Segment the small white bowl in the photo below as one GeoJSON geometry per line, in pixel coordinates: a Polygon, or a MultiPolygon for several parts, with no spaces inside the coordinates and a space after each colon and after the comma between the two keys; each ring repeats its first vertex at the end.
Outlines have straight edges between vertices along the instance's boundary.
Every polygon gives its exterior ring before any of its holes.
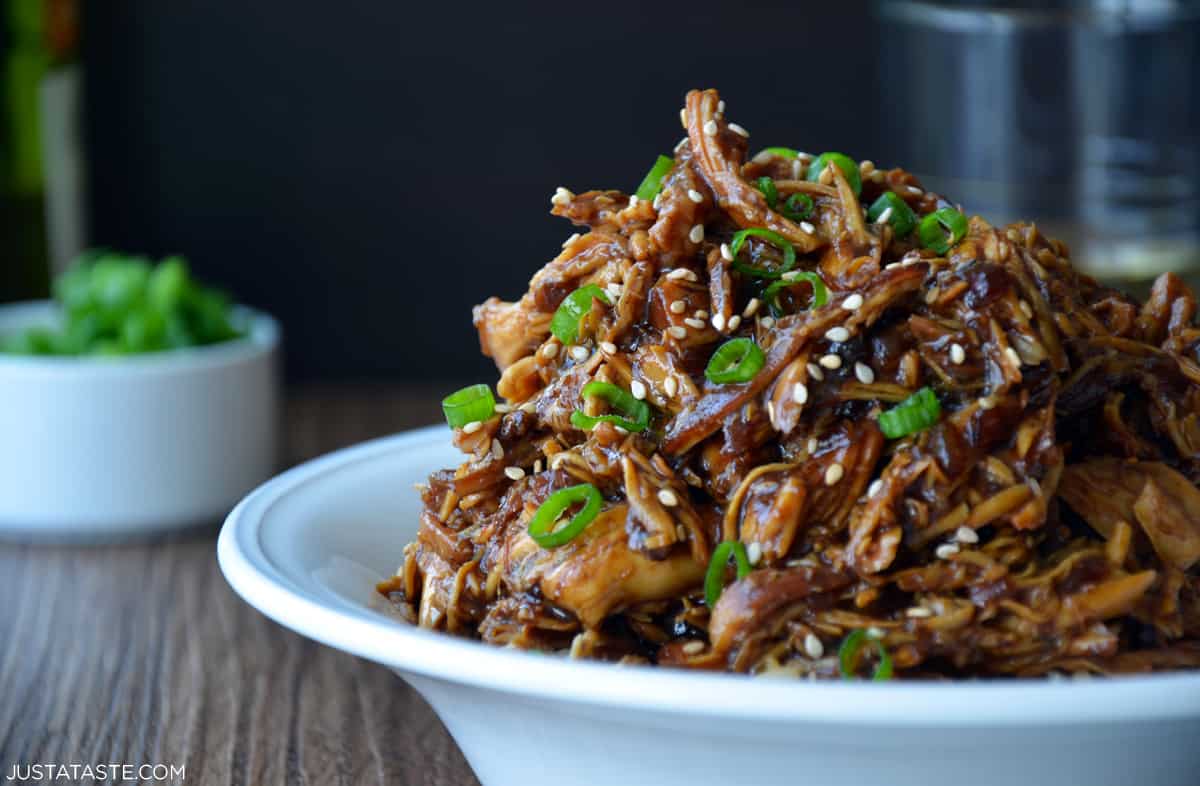
{"type": "Polygon", "coordinates": [[[366,443],[299,466],[257,489],[230,514],[218,540],[218,558],[228,581],[245,600],[278,622],[323,643],[387,665],[417,689],[439,714],[484,786],[599,786],[702,786],[819,784],[823,786],[1044,785],[1196,786],[1200,760],[1200,672],[1056,682],[1045,680],[949,682],[819,683],[584,662],[499,648],[398,623],[373,585],[393,572],[417,526],[420,504],[411,484],[461,459],[443,426],[366,443]]]}
{"type": "MultiPolygon", "coordinates": [[[[279,408],[278,355],[280,332],[273,318],[247,309],[238,309],[249,329],[246,338],[199,348],[116,358],[76,358],[0,355],[0,536],[25,540],[63,539],[105,540],[217,520],[241,496],[276,470],[279,408]]],[[[53,303],[35,302],[0,306],[0,334],[57,321],[53,303]]]]}

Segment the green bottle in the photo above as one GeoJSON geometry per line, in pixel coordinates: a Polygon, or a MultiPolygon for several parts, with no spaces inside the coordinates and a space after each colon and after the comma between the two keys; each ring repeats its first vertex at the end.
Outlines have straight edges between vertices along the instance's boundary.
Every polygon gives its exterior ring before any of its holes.
{"type": "Polygon", "coordinates": [[[77,0],[0,0],[0,227],[0,302],[41,298],[48,294],[51,275],[62,270],[83,248],[85,240],[83,160],[81,138],[81,68],[79,62],[79,6],[77,0]]]}

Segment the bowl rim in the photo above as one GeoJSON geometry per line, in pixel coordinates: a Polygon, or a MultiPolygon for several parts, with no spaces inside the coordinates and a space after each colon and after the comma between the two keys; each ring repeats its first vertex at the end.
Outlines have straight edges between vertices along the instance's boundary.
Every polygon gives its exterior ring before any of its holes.
{"type": "MultiPolygon", "coordinates": [[[[282,329],[276,319],[265,312],[242,304],[232,306],[234,313],[244,318],[249,328],[247,335],[236,339],[202,346],[112,357],[21,355],[0,353],[0,376],[19,375],[77,377],[150,375],[228,366],[256,358],[275,350],[281,342],[282,329]]],[[[57,315],[59,306],[51,299],[0,304],[0,324],[8,329],[42,322],[57,315]]]]}
{"type": "Polygon", "coordinates": [[[433,426],[361,443],[303,463],[268,481],[242,500],[227,518],[218,537],[217,558],[228,583],[245,601],[284,626],[324,644],[397,669],[460,684],[539,699],[675,715],[870,726],[933,728],[1041,727],[1200,718],[1200,673],[1189,672],[1082,680],[995,680],[891,683],[791,681],[648,667],[627,667],[555,657],[539,657],[406,625],[353,601],[310,590],[292,580],[262,547],[261,528],[276,503],[305,485],[321,483],[330,473],[449,440],[446,426],[433,426]]]}

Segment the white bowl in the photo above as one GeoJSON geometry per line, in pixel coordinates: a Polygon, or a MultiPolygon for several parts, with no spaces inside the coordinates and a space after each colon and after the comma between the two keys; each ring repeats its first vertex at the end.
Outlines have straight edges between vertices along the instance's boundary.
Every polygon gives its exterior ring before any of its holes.
{"type": "MultiPolygon", "coordinates": [[[[211,521],[223,515],[236,500],[277,470],[279,329],[271,317],[242,308],[250,330],[246,338],[200,348],[117,358],[73,358],[0,355],[0,535],[21,539],[109,539],[211,521]]],[[[55,321],[57,311],[48,301],[0,306],[0,334],[55,321]]]]}
{"type": "Polygon", "coordinates": [[[410,627],[391,618],[372,585],[393,572],[417,526],[419,501],[410,484],[424,480],[430,470],[458,463],[446,429],[437,426],[363,444],[299,466],[259,488],[231,513],[219,537],[218,558],[228,581],[244,599],[273,619],[311,638],[393,668],[425,697],[444,721],[484,786],[588,784],[675,786],[788,784],[920,786],[965,785],[1196,786],[1200,760],[1200,673],[1081,681],[987,681],[948,683],[811,683],[594,663],[521,653],[410,627]]]}

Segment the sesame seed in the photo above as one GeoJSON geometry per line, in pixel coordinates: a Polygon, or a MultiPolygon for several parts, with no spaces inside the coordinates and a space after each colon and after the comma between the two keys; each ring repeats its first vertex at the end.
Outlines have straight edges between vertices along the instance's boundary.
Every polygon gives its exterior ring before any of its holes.
{"type": "Polygon", "coordinates": [[[667,397],[670,398],[674,397],[678,391],[678,380],[672,376],[667,376],[663,382],[664,391],[667,397]]]}
{"type": "Polygon", "coordinates": [[[772,401],[768,399],[765,406],[770,424],[774,429],[778,429],[775,411],[772,401]]]}
{"type": "Polygon", "coordinates": [[[892,213],[892,207],[889,206],[878,216],[874,223],[879,225],[886,224],[892,213]]]}
{"type": "Polygon", "coordinates": [[[802,382],[796,382],[793,386],[792,395],[793,401],[798,404],[802,405],[806,403],[808,399],[808,387],[802,382]]]}
{"type": "Polygon", "coordinates": [[[981,410],[990,410],[994,407],[996,402],[989,396],[985,396],[978,400],[978,405],[981,410]]]}
{"type": "Polygon", "coordinates": [[[701,224],[697,224],[692,227],[688,235],[690,241],[694,243],[699,243],[703,241],[704,237],[704,226],[701,224]]]}
{"type": "Polygon", "coordinates": [[[755,155],[751,160],[754,163],[762,164],[771,160],[774,154],[764,149],[755,155]]]}
{"type": "Polygon", "coordinates": [[[522,468],[514,466],[509,466],[504,469],[504,474],[510,479],[515,481],[524,478],[525,474],[524,470],[522,468]]]}
{"type": "Polygon", "coordinates": [[[685,324],[697,330],[701,330],[705,328],[706,324],[703,320],[692,318],[687,318],[683,320],[685,324]]]}
{"type": "Polygon", "coordinates": [[[606,285],[607,292],[613,297],[619,299],[623,293],[623,287],[619,284],[615,282],[611,282],[606,285]]]}
{"type": "Polygon", "coordinates": [[[826,486],[832,486],[838,483],[844,477],[844,469],[840,463],[835,463],[828,467],[824,475],[824,482],[826,486]]]}
{"type": "Polygon", "coordinates": [[[580,238],[582,236],[578,233],[573,233],[564,241],[562,245],[564,248],[580,238]]]}
{"type": "Polygon", "coordinates": [[[953,343],[950,348],[949,353],[949,357],[952,363],[956,365],[960,365],[964,362],[966,357],[964,348],[959,343],[953,343]]]}
{"type": "Polygon", "coordinates": [[[841,343],[847,341],[851,335],[847,328],[840,326],[836,326],[826,331],[825,338],[833,342],[841,343]]]}
{"type": "Polygon", "coordinates": [[[780,278],[784,281],[794,281],[799,278],[802,271],[789,271],[781,274],[780,278]]]}
{"type": "Polygon", "coordinates": [[[841,306],[844,310],[851,311],[856,311],[863,305],[864,299],[862,295],[854,292],[842,301],[841,306]]]}
{"type": "Polygon", "coordinates": [[[566,205],[574,196],[574,194],[566,188],[559,186],[556,189],[551,199],[552,204],[557,205],[566,205]]]}
{"type": "Polygon", "coordinates": [[[927,618],[933,616],[933,612],[928,608],[920,606],[917,606],[906,609],[906,616],[910,618],[927,618]]]}
{"type": "Polygon", "coordinates": [[[666,275],[669,280],[680,280],[686,278],[690,271],[685,268],[676,268],[666,275]]]}
{"type": "Polygon", "coordinates": [[[876,166],[872,160],[862,160],[859,165],[860,172],[865,175],[868,175],[876,169],[876,166]]]}
{"type": "Polygon", "coordinates": [[[480,430],[483,425],[481,421],[471,421],[464,425],[462,428],[463,433],[468,434],[472,434],[480,430]]]}
{"type": "Polygon", "coordinates": [[[742,313],[743,318],[748,319],[752,317],[758,310],[761,304],[760,300],[757,298],[752,298],[747,304],[742,313]]]}
{"type": "Polygon", "coordinates": [[[686,311],[687,305],[685,301],[681,300],[675,300],[670,304],[669,309],[673,314],[681,314],[686,311]]]}
{"type": "Polygon", "coordinates": [[[821,641],[817,636],[810,632],[805,635],[804,642],[805,653],[812,659],[821,659],[824,655],[824,647],[821,641]]]}
{"type": "Polygon", "coordinates": [[[728,261],[733,261],[733,256],[730,248],[727,243],[721,243],[720,246],[720,253],[723,260],[728,261]]]}
{"type": "Polygon", "coordinates": [[[569,351],[573,359],[580,362],[586,360],[590,354],[586,348],[581,346],[572,346],[569,351]]]}
{"type": "Polygon", "coordinates": [[[698,309],[693,313],[693,317],[697,319],[706,320],[709,318],[709,314],[706,310],[698,309]]]}
{"type": "Polygon", "coordinates": [[[751,542],[747,547],[747,554],[748,562],[752,565],[757,565],[761,560],[763,555],[761,543],[755,542],[751,542]]]}
{"type": "Polygon", "coordinates": [[[959,527],[955,533],[955,540],[960,543],[975,544],[979,542],[979,536],[975,530],[964,525],[959,527]]]}
{"type": "Polygon", "coordinates": [[[1034,314],[1033,310],[1029,303],[1023,299],[1021,299],[1018,304],[1020,309],[1027,319],[1032,318],[1034,314]]]}
{"type": "Polygon", "coordinates": [[[884,178],[884,173],[880,170],[876,169],[876,170],[870,173],[869,177],[872,182],[879,183],[883,182],[884,178]]]}
{"type": "Polygon", "coordinates": [[[1011,363],[1019,368],[1022,364],[1022,361],[1019,355],[1013,347],[1006,347],[1004,351],[1006,356],[1011,363]]]}
{"type": "Polygon", "coordinates": [[[615,355],[617,352],[617,347],[613,343],[606,341],[602,341],[599,345],[600,349],[606,354],[611,355],[615,355]]]}
{"type": "Polygon", "coordinates": [[[800,228],[806,233],[811,235],[815,233],[815,228],[810,222],[806,221],[800,221],[800,228]]]}
{"type": "Polygon", "coordinates": [[[827,369],[834,370],[840,368],[842,364],[842,360],[841,357],[835,354],[826,354],[819,359],[819,365],[827,369]]]}
{"type": "Polygon", "coordinates": [[[710,119],[703,124],[703,133],[710,136],[715,136],[718,131],[718,127],[715,121],[710,119]]]}
{"type": "Polygon", "coordinates": [[[872,384],[875,380],[875,374],[872,368],[861,362],[856,362],[854,368],[856,378],[863,384],[868,385],[872,384]]]}
{"type": "Polygon", "coordinates": [[[815,363],[809,362],[806,366],[809,377],[818,381],[823,381],[824,375],[820,366],[815,363]]]}
{"type": "Polygon", "coordinates": [[[662,197],[662,192],[661,192],[655,196],[652,202],[652,207],[656,210],[660,209],[662,197]]]}
{"type": "Polygon", "coordinates": [[[704,643],[700,641],[689,641],[681,647],[683,653],[691,655],[698,654],[704,650],[704,643]]]}
{"type": "Polygon", "coordinates": [[[719,331],[723,331],[725,327],[725,319],[723,315],[719,313],[712,315],[711,322],[714,328],[719,331]]]}
{"type": "Polygon", "coordinates": [[[744,128],[736,123],[729,123],[728,126],[730,130],[739,135],[748,138],[751,134],[744,128]]]}
{"type": "Polygon", "coordinates": [[[920,195],[924,193],[922,189],[918,187],[912,186],[907,186],[908,192],[915,195],[920,195]]]}
{"type": "Polygon", "coordinates": [[[867,628],[865,632],[867,637],[878,640],[885,638],[886,634],[884,630],[874,626],[867,628]]]}
{"type": "Polygon", "coordinates": [[[646,386],[640,380],[633,380],[631,383],[631,392],[635,399],[640,400],[644,400],[646,396],[647,392],[646,386]]]}
{"type": "Polygon", "coordinates": [[[497,413],[504,414],[508,413],[512,411],[512,406],[506,403],[496,403],[494,406],[494,411],[497,413]]]}
{"type": "Polygon", "coordinates": [[[725,112],[726,104],[723,99],[718,101],[717,111],[719,114],[723,114],[725,112]]]}
{"type": "Polygon", "coordinates": [[[697,203],[701,203],[703,200],[703,195],[698,191],[694,189],[689,189],[687,192],[688,197],[692,202],[697,203]]]}
{"type": "Polygon", "coordinates": [[[931,305],[938,299],[940,293],[938,287],[933,287],[927,291],[924,297],[925,303],[931,305]]]}
{"type": "Polygon", "coordinates": [[[937,558],[942,559],[948,559],[956,554],[960,551],[960,547],[956,544],[952,543],[946,543],[938,546],[935,551],[937,558]]]}
{"type": "Polygon", "coordinates": [[[686,338],[687,332],[685,328],[680,326],[672,326],[667,329],[667,333],[672,337],[676,339],[682,339],[686,338]]]}
{"type": "Polygon", "coordinates": [[[667,507],[673,507],[677,506],[679,502],[677,497],[674,492],[669,489],[660,489],[657,494],[657,497],[660,503],[667,507]]]}
{"type": "Polygon", "coordinates": [[[806,450],[809,455],[815,454],[819,446],[819,443],[816,437],[810,437],[806,443],[806,450]]]}
{"type": "Polygon", "coordinates": [[[741,321],[741,317],[738,315],[732,315],[727,322],[727,326],[730,331],[736,330],[740,325],[741,321]]]}
{"type": "Polygon", "coordinates": [[[553,359],[558,354],[559,346],[557,343],[547,343],[542,347],[541,352],[546,359],[553,359]]]}
{"type": "Polygon", "coordinates": [[[683,541],[687,541],[687,529],[681,524],[677,524],[675,532],[678,540],[683,541]]]}
{"type": "Polygon", "coordinates": [[[763,329],[768,330],[772,329],[775,324],[775,318],[768,316],[763,316],[759,321],[759,323],[763,329]]]}
{"type": "Polygon", "coordinates": [[[503,458],[504,452],[503,447],[498,439],[493,438],[490,446],[490,450],[493,457],[498,460],[503,458]]]}
{"type": "Polygon", "coordinates": [[[636,208],[639,203],[639,197],[635,194],[630,196],[628,206],[630,208],[636,208]]]}
{"type": "Polygon", "coordinates": [[[883,483],[882,479],[876,479],[868,486],[867,493],[867,497],[874,497],[883,489],[883,483]]]}
{"type": "Polygon", "coordinates": [[[619,425],[613,425],[614,430],[619,434],[623,436],[628,435],[630,432],[625,428],[619,425]]]}
{"type": "Polygon", "coordinates": [[[686,129],[687,125],[686,116],[686,107],[682,107],[679,112],[679,115],[682,127],[686,129]]]}
{"type": "Polygon", "coordinates": [[[541,472],[543,467],[543,463],[540,458],[534,461],[533,468],[533,473],[536,474],[541,472]]]}

